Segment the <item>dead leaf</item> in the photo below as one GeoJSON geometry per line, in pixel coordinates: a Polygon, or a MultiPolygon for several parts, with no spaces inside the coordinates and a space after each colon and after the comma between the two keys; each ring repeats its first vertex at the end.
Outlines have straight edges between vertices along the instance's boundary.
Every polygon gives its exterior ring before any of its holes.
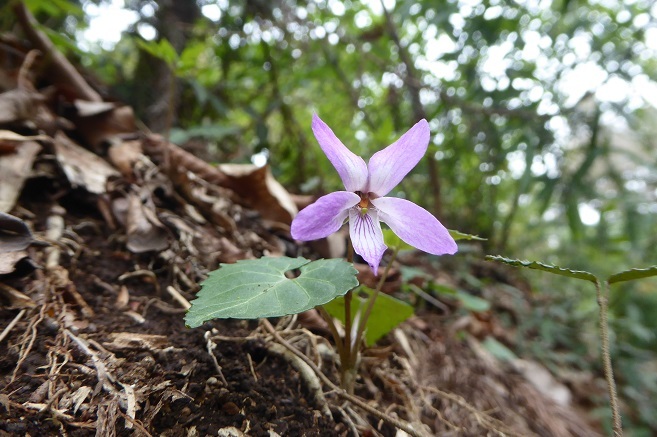
{"type": "Polygon", "coordinates": [[[128,288],[124,285],[122,285],[119,290],[119,292],[116,301],[114,305],[117,309],[121,309],[126,307],[127,306],[129,302],[130,296],[128,288]]]}
{"type": "Polygon", "coordinates": [[[63,133],[58,132],[55,137],[55,149],[58,161],[72,186],[77,187],[82,187],[91,193],[98,194],[102,194],[106,192],[106,183],[109,178],[120,174],[104,160],[97,155],[87,150],[76,144],[63,133]]]}
{"type": "Polygon", "coordinates": [[[27,136],[21,135],[13,131],[7,130],[0,130],[0,141],[7,141],[22,142],[32,140],[42,140],[49,141],[52,139],[46,135],[29,135],[27,136]]]}
{"type": "MultiPolygon", "coordinates": [[[[15,153],[0,155],[0,212],[9,212],[14,206],[22,190],[25,181],[29,175],[33,166],[34,160],[37,154],[41,149],[40,145],[33,141],[27,141],[18,145],[15,150],[15,153]]],[[[1,133],[10,131],[0,131],[1,133]]]]}
{"type": "Polygon", "coordinates": [[[167,337],[163,335],[144,334],[132,332],[109,333],[110,342],[104,342],[103,345],[111,350],[140,350],[159,351],[167,347],[169,344],[167,337]]]}
{"type": "Polygon", "coordinates": [[[0,275],[5,274],[11,273],[15,271],[15,267],[18,262],[28,257],[28,253],[25,251],[17,251],[3,254],[0,258],[0,275]]]}
{"type": "Polygon", "coordinates": [[[550,371],[537,362],[517,358],[513,360],[511,364],[515,370],[521,373],[538,391],[558,404],[564,406],[569,406],[572,400],[572,395],[569,389],[552,375],[550,371]]]}
{"type": "Polygon", "coordinates": [[[168,233],[157,217],[152,202],[147,200],[145,205],[137,193],[132,192],[128,196],[128,208],[126,220],[126,225],[128,241],[126,245],[128,249],[134,253],[141,253],[151,251],[161,251],[165,249],[169,246],[168,233]]]}
{"type": "MultiPolygon", "coordinates": [[[[96,113],[95,115],[85,116],[78,115],[74,120],[79,133],[86,143],[90,144],[94,150],[99,150],[102,144],[110,142],[112,138],[122,134],[130,134],[137,131],[133,109],[128,106],[120,106],[104,112],[96,113]]],[[[97,111],[100,108],[101,102],[93,105],[97,111]]]]}
{"type": "Polygon", "coordinates": [[[111,162],[121,173],[125,177],[131,180],[134,180],[133,167],[143,156],[141,141],[125,141],[117,144],[113,144],[108,151],[108,156],[111,162]]]}
{"type": "Polygon", "coordinates": [[[287,191],[272,175],[269,166],[260,167],[250,164],[222,164],[217,167],[228,177],[225,186],[237,193],[246,206],[256,210],[265,218],[271,220],[289,224],[298,211],[294,201],[287,191]]]}
{"type": "Polygon", "coordinates": [[[27,248],[33,240],[33,236],[30,230],[23,220],[9,214],[0,211],[0,253],[6,253],[10,252],[21,251],[27,248]]]}
{"type": "Polygon", "coordinates": [[[116,108],[116,104],[111,102],[95,101],[89,101],[77,99],[73,102],[79,117],[89,117],[109,112],[116,108]]]}
{"type": "Polygon", "coordinates": [[[10,286],[0,283],[0,294],[9,302],[7,308],[12,309],[34,308],[36,304],[30,297],[10,286]]]}
{"type": "Polygon", "coordinates": [[[51,141],[52,139],[48,136],[44,135],[40,135],[24,136],[12,131],[8,130],[0,130],[0,153],[6,153],[13,152],[19,147],[21,143],[28,141],[34,141],[38,140],[45,141],[51,141]]]}
{"type": "Polygon", "coordinates": [[[26,120],[32,120],[36,115],[38,106],[43,100],[43,96],[37,93],[20,88],[17,88],[0,94],[0,124],[6,124],[18,122],[26,120]]]}

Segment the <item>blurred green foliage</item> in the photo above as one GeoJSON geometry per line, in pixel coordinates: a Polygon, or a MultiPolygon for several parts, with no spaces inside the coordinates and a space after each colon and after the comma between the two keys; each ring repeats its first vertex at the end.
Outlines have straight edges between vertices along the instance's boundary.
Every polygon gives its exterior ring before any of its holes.
{"type": "MultiPolygon", "coordinates": [[[[482,244],[487,252],[569,266],[605,277],[614,272],[657,264],[657,7],[652,0],[521,0],[418,0],[277,0],[171,2],[148,0],[127,0],[124,5],[135,13],[118,44],[85,40],[85,32],[95,25],[88,12],[108,2],[101,0],[30,0],[28,4],[56,41],[112,89],[108,92],[132,105],[151,128],[171,133],[172,140],[199,142],[212,162],[247,161],[257,154],[268,157],[274,173],[291,191],[315,193],[340,189],[340,180],[311,135],[311,113],[317,112],[355,154],[366,156],[392,142],[422,116],[429,120],[433,136],[427,157],[392,194],[407,198],[436,212],[446,226],[486,238],[482,244]]],[[[634,408],[625,421],[638,432],[657,432],[654,415],[657,386],[657,290],[653,280],[613,287],[611,308],[621,394],[634,408]]],[[[559,279],[536,279],[545,304],[526,316],[521,333],[540,339],[527,349],[550,364],[595,368],[595,299],[591,292],[559,279]]],[[[12,28],[11,20],[0,18],[2,29],[12,28]]]]}

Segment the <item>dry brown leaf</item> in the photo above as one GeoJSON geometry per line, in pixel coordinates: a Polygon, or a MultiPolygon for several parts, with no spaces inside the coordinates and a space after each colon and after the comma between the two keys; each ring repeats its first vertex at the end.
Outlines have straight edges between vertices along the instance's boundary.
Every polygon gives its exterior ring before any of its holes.
{"type": "Polygon", "coordinates": [[[119,292],[115,303],[114,306],[119,309],[125,308],[128,304],[129,302],[130,296],[128,288],[124,285],[122,285],[119,290],[119,292]]]}
{"type": "Polygon", "coordinates": [[[8,212],[14,207],[15,203],[32,168],[34,160],[37,154],[41,149],[40,145],[33,141],[26,141],[16,146],[16,152],[11,154],[0,155],[0,212],[8,212]]]}
{"type": "Polygon", "coordinates": [[[25,251],[17,251],[13,252],[5,253],[0,257],[0,275],[14,272],[16,264],[21,260],[28,257],[28,253],[25,251]]]}
{"type": "Polygon", "coordinates": [[[58,161],[72,186],[77,187],[82,187],[91,193],[98,194],[102,194],[106,192],[106,183],[109,178],[120,174],[104,160],[97,155],[76,144],[65,135],[60,132],[55,135],[55,149],[58,161]]]}
{"type": "Polygon", "coordinates": [[[0,129],[0,141],[7,141],[22,142],[30,140],[46,140],[50,142],[51,138],[45,135],[34,135],[26,136],[22,135],[10,130],[4,130],[0,129]]]}
{"type": "Polygon", "coordinates": [[[134,253],[141,253],[151,251],[160,251],[165,249],[169,246],[168,233],[156,215],[152,201],[147,200],[145,205],[142,201],[139,195],[133,192],[128,195],[128,207],[126,219],[126,225],[128,241],[126,245],[128,249],[134,253]]]}
{"type": "Polygon", "coordinates": [[[287,191],[272,175],[269,166],[260,167],[250,164],[223,164],[218,166],[219,170],[227,176],[225,186],[237,193],[246,206],[256,210],[265,218],[271,220],[289,224],[298,211],[294,201],[287,191]]]}
{"type": "MultiPolygon", "coordinates": [[[[128,106],[120,106],[109,111],[98,113],[92,116],[79,116],[75,117],[74,121],[79,133],[86,143],[90,144],[94,150],[98,150],[103,143],[111,143],[112,138],[122,134],[131,134],[137,131],[133,109],[128,106]]],[[[104,103],[99,103],[99,105],[107,105],[104,103]]]]}
{"type": "Polygon", "coordinates": [[[18,122],[26,120],[32,120],[36,115],[38,106],[43,100],[43,96],[37,93],[19,88],[17,88],[0,94],[0,124],[6,124],[18,122]]]}
{"type": "Polygon", "coordinates": [[[89,117],[106,113],[111,111],[116,108],[116,104],[111,102],[95,101],[89,101],[77,99],[73,102],[79,117],[89,117]]]}
{"type": "Polygon", "coordinates": [[[111,162],[121,173],[125,177],[131,180],[134,179],[133,167],[143,156],[141,141],[132,140],[134,141],[126,141],[111,145],[108,151],[108,156],[111,162]]]}
{"type": "Polygon", "coordinates": [[[30,297],[10,286],[0,283],[0,293],[8,303],[7,308],[12,309],[34,308],[36,304],[30,297]]]}
{"type": "Polygon", "coordinates": [[[30,230],[24,221],[14,216],[0,211],[0,253],[6,253],[10,252],[21,251],[27,248],[33,240],[33,236],[30,230]]]}
{"type": "Polygon", "coordinates": [[[112,342],[104,342],[104,346],[111,350],[143,350],[158,351],[167,347],[169,343],[167,337],[163,335],[144,334],[132,332],[109,333],[109,338],[112,342]]]}

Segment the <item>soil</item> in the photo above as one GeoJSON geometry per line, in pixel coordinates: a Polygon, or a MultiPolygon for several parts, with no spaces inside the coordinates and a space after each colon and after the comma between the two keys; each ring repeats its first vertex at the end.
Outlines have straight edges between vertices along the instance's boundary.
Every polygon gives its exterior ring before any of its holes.
{"type": "MultiPolygon", "coordinates": [[[[23,291],[40,303],[40,307],[31,308],[0,346],[0,387],[5,398],[0,398],[0,432],[4,435],[98,435],[98,419],[110,434],[116,428],[118,435],[134,435],[142,430],[154,435],[216,435],[221,430],[232,432],[239,430],[250,435],[338,435],[345,427],[322,414],[311,402],[297,372],[281,357],[268,352],[263,338],[245,338],[258,329],[258,321],[214,321],[196,329],[186,328],[183,319],[185,311],[164,290],[172,284],[170,266],[163,265],[156,255],[133,256],[112,240],[116,238],[96,215],[89,216],[83,202],[68,198],[61,203],[79,206],[64,215],[68,230],[77,229],[75,238],[81,253],[61,257],[61,272],[67,272],[69,282],[63,288],[52,283],[52,274],[39,269],[25,278],[6,278],[8,286],[23,291]],[[121,410],[127,409],[126,386],[134,393],[140,424],[130,420],[121,410]],[[135,265],[149,266],[154,275],[138,276],[123,281],[117,280],[121,275],[135,270],[135,265]],[[77,402],[74,414],[58,414],[58,405],[69,405],[72,398],[77,402]],[[208,350],[208,337],[221,332],[219,344],[212,342],[216,365],[208,350]],[[117,304],[121,286],[129,288],[128,303],[117,304]],[[99,376],[94,358],[105,364],[106,377],[99,376]],[[78,347],[73,337],[84,343],[94,356],[78,347]]],[[[33,211],[49,211],[48,199],[36,196],[38,186],[24,190],[24,206],[33,211]]],[[[0,326],[7,326],[16,315],[16,310],[0,308],[0,326]]],[[[35,231],[39,232],[44,224],[37,221],[35,231]]]]}

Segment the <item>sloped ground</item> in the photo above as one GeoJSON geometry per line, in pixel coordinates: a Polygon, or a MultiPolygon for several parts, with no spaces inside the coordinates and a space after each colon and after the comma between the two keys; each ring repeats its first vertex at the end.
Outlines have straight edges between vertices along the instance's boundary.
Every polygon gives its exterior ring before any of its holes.
{"type": "MultiPolygon", "coordinates": [[[[495,311],[509,311],[493,281],[487,292],[497,304],[491,312],[457,317],[454,305],[435,301],[439,308],[428,307],[363,356],[356,400],[337,390],[317,372],[336,381],[335,356],[321,324],[312,313],[271,321],[215,321],[193,330],[184,327],[183,314],[205,276],[221,262],[266,255],[299,255],[300,251],[287,232],[297,203],[265,170],[248,166],[214,168],[156,136],[138,132],[130,108],[105,101],[50,47],[19,5],[17,15],[30,43],[19,43],[13,36],[3,35],[0,106],[0,322],[0,427],[1,435],[155,435],[174,436],[237,435],[402,435],[394,423],[417,435],[512,435],[577,436],[598,435],[561,396],[548,397],[548,391],[518,365],[501,364],[484,349],[479,340],[490,335],[504,342],[510,340],[494,318],[495,311]],[[33,47],[52,54],[48,77],[34,73],[45,70],[33,47]]],[[[408,256],[400,261],[422,269],[442,282],[458,281],[420,258],[408,256]]],[[[465,268],[480,276],[492,278],[493,273],[476,264],[465,268]]],[[[400,277],[393,275],[386,289],[395,293],[400,277]]]]}

